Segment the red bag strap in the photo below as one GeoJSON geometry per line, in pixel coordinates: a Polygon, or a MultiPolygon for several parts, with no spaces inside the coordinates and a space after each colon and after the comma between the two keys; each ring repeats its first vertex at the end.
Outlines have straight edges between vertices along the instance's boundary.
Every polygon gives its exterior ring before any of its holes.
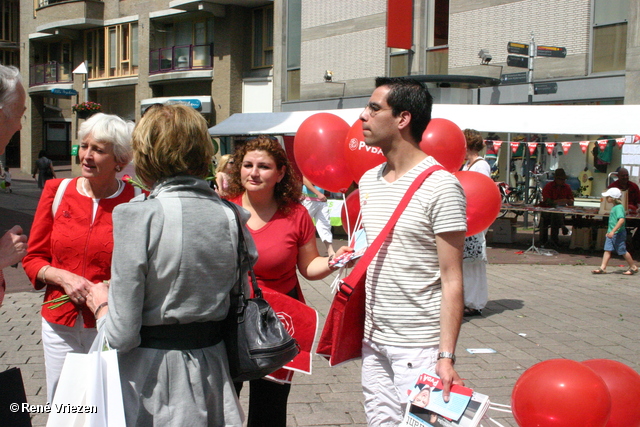
{"type": "Polygon", "coordinates": [[[422,172],[414,181],[410,186],[393,213],[386,225],[372,243],[367,249],[350,274],[342,280],[340,291],[350,295],[353,289],[364,276],[369,265],[381,247],[387,237],[392,230],[411,199],[413,195],[426,179],[434,172],[438,170],[444,170],[444,167],[440,165],[434,165],[422,172]]]}

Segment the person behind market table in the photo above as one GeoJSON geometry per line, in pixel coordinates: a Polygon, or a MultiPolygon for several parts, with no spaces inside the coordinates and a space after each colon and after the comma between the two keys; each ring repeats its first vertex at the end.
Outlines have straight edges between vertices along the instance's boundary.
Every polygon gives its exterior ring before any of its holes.
{"type": "Polygon", "coordinates": [[[629,172],[626,168],[622,167],[617,170],[618,179],[610,184],[608,188],[617,188],[623,191],[627,191],[627,195],[628,209],[633,212],[637,210],[640,205],[640,187],[635,183],[629,179],[629,172]]]}
{"type": "MultiPolygon", "coordinates": [[[[231,208],[224,203],[206,181],[214,152],[206,120],[190,106],[176,104],[159,106],[147,111],[135,127],[132,140],[136,176],[152,188],[148,197],[141,196],[114,209],[114,254],[111,282],[94,285],[87,301],[110,345],[118,351],[126,426],[242,426],[244,418],[230,376],[226,351],[220,332],[220,322],[226,318],[230,304],[230,294],[239,276],[246,279],[249,263],[254,263],[257,255],[251,237],[246,233],[250,259],[244,260],[242,271],[238,271],[238,226],[231,208]]],[[[240,208],[241,223],[250,216],[240,208]]]]}
{"type": "MultiPolygon", "coordinates": [[[[128,202],[136,194],[133,187],[116,178],[116,173],[129,163],[132,155],[130,142],[133,125],[117,116],[98,113],[80,125],[78,135],[80,140],[79,155],[82,175],[69,181],[54,213],[52,207],[58,191],[64,180],[60,179],[47,181],[39,201],[31,230],[28,253],[23,262],[24,270],[36,290],[46,287],[42,309],[42,341],[44,352],[47,388],[47,402],[52,402],[67,352],[87,353],[97,333],[93,312],[86,306],[86,297],[94,283],[110,279],[113,243],[112,212],[117,205],[128,202]],[[57,302],[52,302],[62,297],[70,299],[56,308],[57,302]]],[[[125,226],[128,232],[132,226],[125,226]]]]}
{"type": "MultiPolygon", "coordinates": [[[[570,186],[566,182],[567,177],[563,168],[557,168],[554,174],[554,180],[546,184],[542,191],[542,204],[549,207],[566,206],[573,206],[574,200],[573,192],[570,186]]],[[[564,214],[560,213],[542,212],[540,224],[540,244],[543,246],[559,246],[559,230],[562,229],[563,236],[569,234],[569,230],[564,224],[564,214]],[[548,240],[548,227],[551,227],[551,241],[548,240]]]]}
{"type": "MultiPolygon", "coordinates": [[[[309,280],[318,280],[328,276],[333,270],[329,263],[333,257],[321,257],[317,248],[314,225],[305,207],[300,204],[302,183],[296,176],[284,150],[277,140],[263,135],[246,142],[234,155],[235,163],[229,186],[230,200],[248,210],[251,215],[247,225],[258,249],[259,258],[254,268],[259,286],[285,294],[304,303],[304,299],[296,272],[309,280]]],[[[287,404],[293,374],[291,370],[281,369],[269,375],[273,380],[261,379],[250,381],[248,427],[286,427],[287,404]]],[[[336,253],[336,257],[353,249],[342,247],[336,253]]],[[[242,382],[235,385],[240,395],[242,382]]]]}
{"type": "MultiPolygon", "coordinates": [[[[454,368],[456,347],[464,309],[462,259],[466,226],[466,203],[461,185],[451,173],[439,169],[428,177],[414,195],[368,268],[366,279],[365,329],[362,350],[362,382],[367,423],[371,426],[394,426],[400,424],[407,402],[407,390],[412,388],[419,374],[426,370],[433,370],[442,379],[444,400],[448,401],[452,384],[465,384],[454,368]]],[[[376,87],[360,117],[365,144],[381,149],[387,161],[365,173],[359,183],[362,216],[368,242],[373,242],[386,224],[410,185],[421,172],[438,163],[419,148],[422,135],[430,120],[433,101],[428,89],[415,79],[378,77],[375,83],[376,87]]]]}
{"type": "Polygon", "coordinates": [[[324,244],[326,248],[328,257],[335,255],[335,251],[332,245],[333,238],[332,233],[327,199],[322,188],[313,185],[307,178],[303,176],[303,196],[302,205],[306,208],[310,215],[315,221],[316,229],[321,240],[324,244]]]}
{"type": "MultiPolygon", "coordinates": [[[[4,153],[6,147],[15,133],[22,128],[21,120],[25,110],[26,93],[22,84],[19,70],[12,66],[5,66],[0,64],[0,155],[4,153]]],[[[7,230],[0,239],[0,304],[2,304],[6,287],[2,269],[17,263],[27,254],[27,237],[19,225],[11,226],[0,218],[0,226],[2,230],[7,230]]]]}
{"type": "Polygon", "coordinates": [[[609,188],[609,189],[601,195],[606,198],[608,203],[613,203],[614,205],[609,215],[608,226],[604,248],[604,253],[600,268],[591,271],[594,274],[605,274],[607,266],[613,251],[622,256],[628,264],[629,268],[621,274],[628,275],[633,275],[638,273],[638,269],[631,255],[626,249],[626,240],[627,234],[625,226],[625,217],[626,213],[621,203],[622,194],[619,188],[609,188]]]}
{"type": "MultiPolygon", "coordinates": [[[[488,300],[488,287],[486,269],[487,260],[485,235],[487,230],[483,230],[479,233],[465,238],[465,244],[463,258],[464,299],[465,305],[464,316],[475,316],[480,315],[488,300]]],[[[491,170],[489,163],[478,154],[484,147],[484,142],[480,133],[472,129],[464,129],[467,147],[465,163],[462,168],[463,171],[469,171],[478,172],[490,178],[491,170]]]]}
{"type": "Polygon", "coordinates": [[[37,173],[37,182],[40,189],[44,188],[45,183],[47,180],[56,178],[55,170],[54,170],[52,161],[46,157],[46,152],[43,150],[41,150],[38,155],[38,159],[36,160],[32,175],[33,178],[35,179],[37,173]]]}

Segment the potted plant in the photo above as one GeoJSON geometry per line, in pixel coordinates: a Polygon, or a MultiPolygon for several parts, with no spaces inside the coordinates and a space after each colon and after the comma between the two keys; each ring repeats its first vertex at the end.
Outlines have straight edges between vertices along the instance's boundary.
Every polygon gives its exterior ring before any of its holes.
{"type": "Polygon", "coordinates": [[[72,110],[77,114],[79,118],[86,119],[92,115],[92,114],[100,112],[102,108],[100,104],[95,102],[89,101],[84,102],[73,105],[72,110]]]}

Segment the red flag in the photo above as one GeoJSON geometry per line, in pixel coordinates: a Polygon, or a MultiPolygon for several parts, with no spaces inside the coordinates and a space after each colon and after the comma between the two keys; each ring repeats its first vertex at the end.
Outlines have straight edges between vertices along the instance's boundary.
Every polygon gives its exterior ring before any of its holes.
{"type": "Polygon", "coordinates": [[[633,139],[633,143],[637,143],[640,142],[640,135],[636,134],[637,135],[634,135],[633,139]]]}
{"type": "Polygon", "coordinates": [[[495,141],[493,141],[493,145],[496,156],[498,156],[501,148],[501,145],[503,141],[497,140],[495,141]]]}
{"type": "Polygon", "coordinates": [[[529,150],[530,154],[533,155],[537,147],[538,142],[529,142],[527,143],[529,150]]]}
{"type": "Polygon", "coordinates": [[[624,137],[620,138],[617,138],[616,141],[618,148],[620,148],[620,150],[626,141],[626,138],[624,137]]]}
{"type": "Polygon", "coordinates": [[[510,144],[512,150],[512,154],[513,153],[515,154],[519,146],[519,142],[515,141],[511,141],[510,144]]]}
{"type": "Polygon", "coordinates": [[[290,380],[287,372],[280,372],[283,370],[297,371],[310,374],[312,370],[312,362],[311,353],[313,344],[317,333],[318,315],[316,310],[297,300],[279,292],[262,287],[263,295],[265,299],[271,306],[285,326],[287,330],[297,341],[300,347],[300,352],[295,358],[281,369],[270,375],[275,379],[286,382],[290,380]]]}
{"type": "Polygon", "coordinates": [[[600,151],[604,151],[607,145],[608,141],[609,140],[597,140],[597,144],[600,149],[600,151]]]}
{"type": "Polygon", "coordinates": [[[561,143],[563,150],[563,152],[565,155],[568,154],[569,151],[572,145],[572,143],[570,142],[563,142],[561,143]]]}
{"type": "Polygon", "coordinates": [[[585,153],[586,153],[587,150],[590,143],[590,141],[580,141],[580,147],[582,152],[585,153]]]}
{"type": "Polygon", "coordinates": [[[551,155],[556,144],[555,142],[546,142],[545,144],[548,154],[551,155]]]}

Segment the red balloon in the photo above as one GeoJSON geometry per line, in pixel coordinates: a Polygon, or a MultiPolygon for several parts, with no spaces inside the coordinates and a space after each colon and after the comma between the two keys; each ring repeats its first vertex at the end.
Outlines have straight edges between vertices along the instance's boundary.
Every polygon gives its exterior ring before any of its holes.
{"type": "Polygon", "coordinates": [[[515,419],[520,427],[605,427],[608,419],[611,407],[611,398],[604,381],[590,369],[579,362],[563,359],[551,359],[534,365],[523,373],[517,381],[512,392],[512,411],[515,419]]]}
{"type": "Polygon", "coordinates": [[[298,129],[294,139],[294,157],[301,172],[314,184],[331,192],[344,192],[351,185],[352,179],[344,158],[344,140],[350,126],[341,118],[329,113],[317,113],[305,119],[298,129]]]}
{"type": "Polygon", "coordinates": [[[351,127],[348,132],[345,140],[344,149],[344,155],[353,180],[357,183],[365,172],[374,167],[386,161],[386,159],[380,148],[376,147],[370,147],[365,144],[361,121],[357,120],[351,127]]]}
{"type": "Polygon", "coordinates": [[[640,375],[630,367],[618,361],[603,359],[591,359],[581,363],[590,368],[603,379],[607,386],[611,397],[611,411],[609,420],[605,427],[640,427],[640,404],[637,397],[640,396],[640,375]]]}
{"type": "Polygon", "coordinates": [[[435,158],[447,170],[452,173],[458,171],[464,162],[466,154],[466,139],[463,133],[457,125],[450,120],[439,118],[433,118],[429,123],[422,136],[420,147],[425,153],[435,158]]]}
{"type": "Polygon", "coordinates": [[[348,195],[344,204],[342,208],[341,215],[342,224],[344,229],[347,233],[354,233],[357,220],[360,212],[359,192],[358,188],[348,195]],[[347,212],[348,214],[348,221],[347,218],[347,212]]]}
{"type": "Polygon", "coordinates": [[[500,212],[501,204],[501,195],[499,190],[492,179],[481,173],[473,171],[459,171],[454,173],[462,186],[466,197],[467,207],[466,205],[467,227],[466,236],[470,236],[478,233],[488,228],[495,220],[500,212]]]}

